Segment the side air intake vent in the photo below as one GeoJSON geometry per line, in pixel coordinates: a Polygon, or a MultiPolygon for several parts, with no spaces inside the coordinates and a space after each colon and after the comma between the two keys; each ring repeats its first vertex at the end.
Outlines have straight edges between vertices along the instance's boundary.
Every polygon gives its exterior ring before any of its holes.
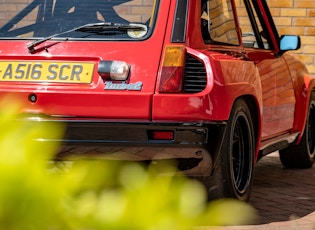
{"type": "Polygon", "coordinates": [[[203,91],[206,88],[207,80],[206,70],[203,63],[199,60],[196,59],[189,55],[186,55],[185,69],[184,74],[184,85],[183,92],[186,93],[195,93],[203,91]]]}

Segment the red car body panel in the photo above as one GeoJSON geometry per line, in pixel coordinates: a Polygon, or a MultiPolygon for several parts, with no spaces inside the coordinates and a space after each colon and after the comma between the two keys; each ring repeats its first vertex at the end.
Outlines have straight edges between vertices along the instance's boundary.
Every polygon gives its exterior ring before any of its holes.
{"type": "Polygon", "coordinates": [[[26,61],[30,60],[39,62],[43,61],[58,62],[91,62],[95,64],[92,81],[89,85],[81,84],[41,84],[41,86],[31,84],[23,84],[20,88],[10,82],[2,84],[2,93],[11,92],[13,88],[21,93],[18,97],[27,100],[29,93],[36,93],[39,99],[36,104],[29,104],[25,110],[44,114],[61,115],[88,117],[102,117],[111,119],[115,118],[122,119],[139,119],[150,120],[150,112],[151,98],[153,94],[162,43],[161,39],[154,44],[161,44],[154,47],[157,49],[152,49],[149,42],[133,44],[128,43],[122,44],[107,44],[94,42],[93,44],[85,42],[67,42],[64,44],[56,44],[49,48],[49,52],[43,51],[39,54],[32,55],[27,52],[26,46],[28,42],[8,42],[0,44],[0,48],[6,55],[1,57],[2,60],[11,61],[26,61]],[[138,82],[140,79],[143,83],[142,92],[104,92],[104,84],[97,72],[96,66],[100,60],[113,60],[121,58],[121,50],[128,50],[128,52],[139,55],[144,58],[141,63],[137,63],[137,58],[133,55],[129,55],[123,58],[131,65],[131,82],[138,82]],[[84,47],[83,50],[77,48],[84,47]],[[124,99],[124,95],[129,98],[124,99]],[[109,53],[108,50],[114,50],[109,53]],[[123,107],[124,113],[121,112],[123,107]],[[150,50],[149,54],[146,50],[150,50]],[[53,106],[58,103],[58,106],[53,106]]]}

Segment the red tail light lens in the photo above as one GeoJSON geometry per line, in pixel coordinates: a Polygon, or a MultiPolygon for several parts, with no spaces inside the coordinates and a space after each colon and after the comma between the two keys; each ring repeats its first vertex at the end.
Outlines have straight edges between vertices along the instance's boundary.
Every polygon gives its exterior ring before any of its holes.
{"type": "Polygon", "coordinates": [[[163,62],[162,68],[160,73],[160,77],[159,92],[162,93],[180,93],[182,90],[182,85],[184,72],[185,56],[185,47],[183,46],[167,46],[164,53],[163,62]]]}
{"type": "Polygon", "coordinates": [[[157,130],[155,131],[153,130],[149,132],[149,138],[153,140],[173,140],[174,138],[174,132],[172,131],[157,131],[157,130]]]}

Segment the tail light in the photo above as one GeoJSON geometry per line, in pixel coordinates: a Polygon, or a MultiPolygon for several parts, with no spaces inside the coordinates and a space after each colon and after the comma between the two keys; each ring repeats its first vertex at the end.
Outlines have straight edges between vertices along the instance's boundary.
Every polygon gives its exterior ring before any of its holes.
{"type": "Polygon", "coordinates": [[[163,58],[163,62],[160,74],[160,78],[159,91],[161,93],[178,93],[182,92],[183,79],[184,75],[185,57],[185,55],[186,51],[184,46],[167,46],[165,50],[163,58]]]}
{"type": "Polygon", "coordinates": [[[155,130],[148,130],[148,134],[149,140],[173,140],[174,138],[174,132],[172,131],[155,130]]]}

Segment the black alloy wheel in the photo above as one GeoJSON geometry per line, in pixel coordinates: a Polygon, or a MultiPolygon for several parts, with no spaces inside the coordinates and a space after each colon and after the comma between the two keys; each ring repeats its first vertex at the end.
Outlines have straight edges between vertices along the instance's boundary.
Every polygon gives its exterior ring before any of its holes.
{"type": "Polygon", "coordinates": [[[230,197],[245,201],[248,201],[250,196],[253,180],[255,152],[255,135],[251,112],[245,100],[239,98],[234,104],[229,120],[228,120],[223,142],[219,158],[215,169],[213,175],[204,179],[204,183],[208,190],[209,199],[214,199],[230,197]]]}

